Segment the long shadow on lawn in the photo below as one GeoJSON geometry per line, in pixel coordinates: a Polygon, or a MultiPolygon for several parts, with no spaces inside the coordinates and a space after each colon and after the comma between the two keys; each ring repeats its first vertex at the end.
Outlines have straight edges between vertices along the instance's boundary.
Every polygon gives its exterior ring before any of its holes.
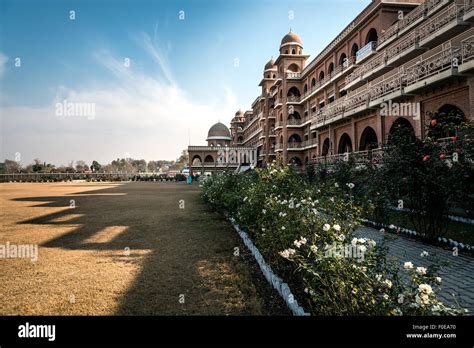
{"type": "Polygon", "coordinates": [[[48,225],[80,225],[71,231],[43,243],[42,247],[78,250],[114,250],[113,257],[123,261],[125,251],[130,247],[130,257],[145,257],[140,272],[127,292],[122,296],[117,314],[121,315],[232,314],[249,314],[256,309],[253,297],[235,285],[249,280],[239,278],[232,266],[233,249],[236,245],[236,241],[225,222],[216,215],[206,211],[198,196],[196,187],[182,184],[128,183],[102,189],[82,192],[64,196],[19,198],[15,200],[40,203],[36,207],[66,207],[61,211],[23,221],[19,224],[48,225]],[[114,226],[122,226],[122,231],[102,243],[90,242],[101,233],[114,226]],[[149,252],[144,256],[134,252],[144,250],[149,252]],[[75,201],[75,208],[69,208],[71,198],[75,201]],[[184,209],[179,208],[180,200],[184,201],[184,209]]]}

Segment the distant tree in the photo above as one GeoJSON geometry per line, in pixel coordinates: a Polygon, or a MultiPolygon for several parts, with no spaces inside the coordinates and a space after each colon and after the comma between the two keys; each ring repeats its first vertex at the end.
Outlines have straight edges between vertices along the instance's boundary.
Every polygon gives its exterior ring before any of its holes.
{"type": "Polygon", "coordinates": [[[147,167],[149,172],[157,172],[159,168],[158,162],[156,161],[149,161],[147,167]]]}
{"type": "Polygon", "coordinates": [[[83,171],[87,171],[89,168],[87,164],[82,160],[78,160],[77,162],[76,160],[76,165],[75,167],[77,172],[83,171]]]}
{"type": "Polygon", "coordinates": [[[186,150],[182,150],[182,152],[178,160],[177,161],[178,164],[183,165],[187,165],[189,161],[189,155],[187,150],[185,149],[186,150]]]}
{"type": "Polygon", "coordinates": [[[91,168],[90,166],[91,170],[91,171],[96,172],[100,171],[101,167],[101,166],[98,162],[94,160],[92,163],[91,168]]]}
{"type": "Polygon", "coordinates": [[[21,171],[22,168],[21,167],[20,163],[16,161],[6,159],[4,165],[5,169],[5,173],[9,174],[13,173],[17,173],[21,171]]]}

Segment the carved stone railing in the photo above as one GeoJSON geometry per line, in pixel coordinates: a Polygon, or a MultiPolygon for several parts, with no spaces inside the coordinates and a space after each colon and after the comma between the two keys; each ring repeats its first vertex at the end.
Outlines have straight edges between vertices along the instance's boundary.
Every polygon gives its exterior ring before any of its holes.
{"type": "Polygon", "coordinates": [[[370,100],[375,100],[382,97],[401,90],[402,88],[402,73],[398,72],[386,78],[385,77],[380,81],[369,85],[370,92],[370,100]]]}
{"type": "Polygon", "coordinates": [[[441,11],[435,16],[419,27],[417,31],[419,35],[419,39],[420,41],[437,32],[462,16],[464,7],[459,5],[455,3],[453,3],[441,11]]]}
{"type": "Polygon", "coordinates": [[[300,96],[287,96],[287,102],[299,102],[301,98],[300,96]]]}
{"type": "Polygon", "coordinates": [[[302,144],[303,146],[302,142],[288,142],[287,147],[289,149],[299,149],[303,147],[302,144]]]}
{"type": "Polygon", "coordinates": [[[416,30],[414,30],[409,33],[405,34],[400,40],[388,47],[385,51],[387,60],[389,60],[402,53],[410,49],[415,48],[417,43],[418,43],[418,38],[416,30]]]}
{"type": "Polygon", "coordinates": [[[470,11],[474,8],[474,0],[465,0],[464,3],[464,9],[465,13],[469,12],[470,11]]]}
{"type": "Polygon", "coordinates": [[[465,63],[474,59],[474,36],[471,36],[461,42],[461,55],[462,63],[465,63]]]}
{"type": "Polygon", "coordinates": [[[454,57],[460,62],[461,50],[459,47],[449,47],[451,45],[446,44],[448,47],[443,49],[439,52],[416,62],[412,65],[405,68],[404,79],[405,86],[409,86],[418,82],[419,81],[440,73],[453,67],[454,57]]]}
{"type": "Polygon", "coordinates": [[[396,23],[388,28],[382,33],[380,35],[378,39],[378,46],[382,45],[384,43],[393,37],[396,36],[399,30],[399,22],[396,22],[396,23]]]}
{"type": "Polygon", "coordinates": [[[356,52],[356,62],[358,62],[366,57],[370,54],[376,51],[377,43],[376,41],[372,41],[368,43],[356,52]]]}
{"type": "Polygon", "coordinates": [[[359,107],[366,105],[369,99],[370,94],[368,89],[364,89],[352,95],[348,94],[345,99],[345,109],[346,111],[350,111],[359,107]]]}
{"type": "Polygon", "coordinates": [[[286,121],[286,125],[300,125],[304,122],[303,121],[302,119],[291,118],[293,119],[289,119],[286,121]]]}
{"type": "Polygon", "coordinates": [[[286,78],[289,79],[297,79],[301,78],[301,73],[299,72],[287,72],[286,74],[286,78]]]}

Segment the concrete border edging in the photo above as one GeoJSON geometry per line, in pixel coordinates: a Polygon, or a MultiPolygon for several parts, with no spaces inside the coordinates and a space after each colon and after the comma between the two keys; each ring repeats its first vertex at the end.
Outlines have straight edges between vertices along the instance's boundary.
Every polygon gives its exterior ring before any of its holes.
{"type": "Polygon", "coordinates": [[[263,274],[267,280],[277,291],[293,314],[295,316],[310,316],[298,303],[291,291],[287,283],[283,282],[283,280],[274,273],[270,267],[265,261],[262,255],[258,249],[253,243],[248,234],[239,228],[234,219],[230,218],[229,220],[234,228],[238,233],[242,239],[247,248],[249,249],[256,260],[263,274]]]}

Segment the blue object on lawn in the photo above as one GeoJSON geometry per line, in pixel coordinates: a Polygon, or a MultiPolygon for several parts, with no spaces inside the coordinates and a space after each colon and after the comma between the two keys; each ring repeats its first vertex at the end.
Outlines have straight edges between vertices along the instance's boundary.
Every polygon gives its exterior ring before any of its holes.
{"type": "Polygon", "coordinates": [[[192,184],[193,180],[192,176],[190,174],[187,179],[187,183],[190,184],[192,184]]]}

